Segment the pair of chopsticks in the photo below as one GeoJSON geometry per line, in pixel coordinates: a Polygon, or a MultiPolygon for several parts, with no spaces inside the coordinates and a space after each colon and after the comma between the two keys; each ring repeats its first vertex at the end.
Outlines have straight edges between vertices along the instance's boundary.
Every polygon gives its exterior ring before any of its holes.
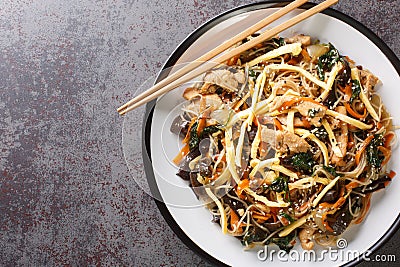
{"type": "Polygon", "coordinates": [[[296,0],[255,24],[213,49],[184,67],[178,70],[169,76],[121,106],[116,110],[122,115],[170,91],[198,76],[212,68],[249,49],[262,42],[272,38],[281,32],[306,19],[317,13],[321,12],[332,5],[337,3],[340,0],[327,0],[313,7],[290,19],[275,27],[264,32],[258,36],[243,44],[237,47],[232,49],[209,62],[208,61],[229,48],[283,16],[298,7],[307,2],[309,0],[296,0]],[[202,65],[206,61],[209,64],[202,65]]]}

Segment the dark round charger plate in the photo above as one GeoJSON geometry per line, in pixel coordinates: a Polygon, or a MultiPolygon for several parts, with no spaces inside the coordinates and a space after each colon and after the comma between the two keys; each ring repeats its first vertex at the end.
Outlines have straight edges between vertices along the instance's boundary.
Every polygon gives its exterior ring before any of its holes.
{"type": "MultiPolygon", "coordinates": [[[[156,183],[152,166],[150,137],[153,113],[156,99],[147,104],[144,119],[142,134],[142,152],[144,165],[148,183],[156,204],[162,215],[175,234],[192,250],[211,263],[220,266],[228,266],[210,255],[203,250],[192,240],[185,234],[177,223],[173,218],[168,209],[163,201],[156,183]]],[[[203,34],[216,25],[227,19],[240,14],[251,11],[268,8],[281,7],[289,2],[273,1],[266,1],[238,7],[218,15],[201,26],[189,35],[171,55],[163,67],[164,70],[174,65],[185,51],[196,40],[203,34]]],[[[340,20],[350,25],[372,41],[386,56],[400,75],[400,61],[390,48],[375,34],[361,23],[346,15],[338,11],[329,8],[322,12],[322,13],[340,20]]],[[[369,252],[373,253],[389,240],[392,235],[400,228],[400,214],[387,232],[373,245],[369,248],[369,252]]],[[[357,258],[351,261],[342,266],[355,266],[363,260],[364,252],[363,256],[357,258]]],[[[307,3],[299,8],[308,9],[316,5],[312,3],[307,3]]],[[[158,76],[156,83],[163,79],[168,73],[163,72],[162,76],[158,76]]],[[[367,257],[370,255],[365,255],[367,257]]]]}

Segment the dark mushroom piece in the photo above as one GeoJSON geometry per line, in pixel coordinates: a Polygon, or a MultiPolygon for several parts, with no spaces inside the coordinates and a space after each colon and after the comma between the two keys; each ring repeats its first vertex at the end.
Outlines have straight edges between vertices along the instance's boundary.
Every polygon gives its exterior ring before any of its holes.
{"type": "Polygon", "coordinates": [[[200,153],[199,149],[194,149],[188,153],[183,159],[179,166],[179,170],[177,173],[177,175],[181,177],[183,179],[188,181],[189,179],[190,181],[190,173],[191,171],[189,167],[189,163],[194,159],[200,155],[200,153]]]}
{"type": "Polygon", "coordinates": [[[183,119],[182,116],[177,116],[173,121],[170,127],[170,131],[173,133],[182,137],[185,137],[187,133],[189,125],[189,121],[183,119]]]}

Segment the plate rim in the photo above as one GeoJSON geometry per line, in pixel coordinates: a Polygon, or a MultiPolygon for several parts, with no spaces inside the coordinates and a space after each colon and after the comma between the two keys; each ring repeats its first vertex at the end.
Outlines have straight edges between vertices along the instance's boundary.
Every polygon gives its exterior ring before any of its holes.
{"type": "MultiPolygon", "coordinates": [[[[154,108],[157,98],[147,104],[143,119],[142,138],[142,155],[146,177],[154,200],[159,210],[167,224],[186,246],[210,263],[220,266],[229,266],[209,254],[202,249],[191,239],[187,236],[174,219],[163,201],[155,179],[152,164],[150,144],[150,135],[154,108]]],[[[201,36],[206,32],[218,24],[234,16],[248,12],[267,8],[282,7],[292,1],[286,1],[272,0],[242,5],[226,11],[212,18],[201,25],[186,37],[176,48],[171,54],[161,69],[158,75],[155,84],[167,76],[169,72],[162,71],[173,66],[187,49],[201,36]]],[[[360,22],[341,12],[332,8],[328,8],[321,13],[340,20],[361,33],[376,45],[387,58],[400,76],[400,60],[382,39],[360,22]]],[[[358,258],[346,263],[341,266],[354,266],[358,264],[385,244],[400,227],[400,213],[388,230],[382,235],[380,239],[358,258]]],[[[307,3],[298,8],[303,9],[308,9],[316,5],[315,3],[307,3]]]]}

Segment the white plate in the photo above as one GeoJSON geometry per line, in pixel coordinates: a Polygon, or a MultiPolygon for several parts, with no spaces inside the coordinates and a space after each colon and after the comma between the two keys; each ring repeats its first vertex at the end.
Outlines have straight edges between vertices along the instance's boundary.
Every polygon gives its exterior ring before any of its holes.
{"type": "MultiPolygon", "coordinates": [[[[150,182],[155,183],[164,204],[157,202],[165,218],[177,234],[192,248],[215,262],[219,261],[227,265],[242,266],[263,266],[272,260],[275,265],[294,264],[312,266],[322,262],[328,266],[338,266],[350,261],[354,258],[343,254],[353,251],[363,253],[372,248],[374,249],[388,238],[389,233],[399,226],[399,205],[395,204],[399,201],[400,182],[397,176],[389,187],[373,195],[370,213],[362,224],[348,229],[343,236],[347,242],[347,247],[337,252],[337,259],[325,255],[324,259],[317,259],[309,261],[298,261],[294,262],[289,258],[287,262],[278,259],[276,254],[274,259],[268,258],[265,263],[257,258],[257,251],[244,251],[239,241],[233,237],[222,234],[219,225],[211,222],[212,217],[208,210],[203,207],[185,181],[175,175],[177,169],[170,162],[172,155],[177,155],[179,147],[177,136],[169,132],[169,127],[175,114],[179,112],[178,105],[184,101],[181,96],[182,90],[175,90],[157,100],[152,117],[147,118],[148,127],[143,136],[149,143],[153,164],[148,164],[146,173],[150,182]]],[[[317,38],[322,42],[332,42],[342,55],[348,55],[357,63],[367,68],[380,78],[383,84],[377,89],[382,97],[384,103],[394,118],[394,124],[399,126],[400,110],[397,106],[397,97],[400,78],[395,66],[399,69],[400,63],[396,57],[379,38],[361,25],[348,17],[330,9],[324,14],[318,14],[286,31],[281,36],[291,35],[295,33],[303,33],[317,38]]],[[[270,4],[256,4],[240,8],[220,16],[201,27],[184,41],[171,57],[167,64],[188,62],[198,57],[213,47],[257,21],[260,17],[264,17],[272,13],[277,8],[270,8],[270,4]]],[[[399,149],[395,149],[392,156],[392,163],[400,158],[399,149]]],[[[391,168],[400,175],[399,165],[392,164],[391,168]]],[[[298,10],[287,15],[283,19],[294,16],[302,11],[298,10]]],[[[293,250],[302,251],[298,243],[293,250]]],[[[278,24],[280,20],[275,22],[272,26],[278,24]]]]}

